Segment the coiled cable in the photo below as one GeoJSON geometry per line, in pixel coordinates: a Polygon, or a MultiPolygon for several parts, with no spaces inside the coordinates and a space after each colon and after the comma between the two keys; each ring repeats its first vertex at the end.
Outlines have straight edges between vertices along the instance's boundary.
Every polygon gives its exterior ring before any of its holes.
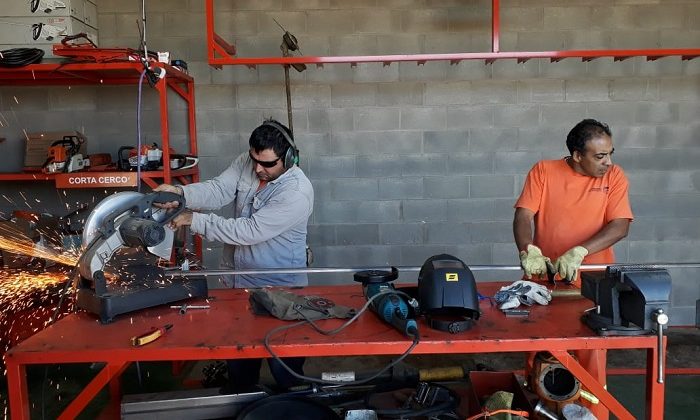
{"type": "Polygon", "coordinates": [[[37,48],[14,48],[12,49],[4,50],[0,51],[0,67],[19,67],[31,64],[39,63],[42,59],[44,55],[44,51],[37,48]]]}

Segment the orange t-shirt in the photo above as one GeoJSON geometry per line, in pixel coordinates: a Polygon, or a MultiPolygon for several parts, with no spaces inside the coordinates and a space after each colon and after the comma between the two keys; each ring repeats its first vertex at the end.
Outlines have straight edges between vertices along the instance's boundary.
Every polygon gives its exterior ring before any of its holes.
{"type": "MultiPolygon", "coordinates": [[[[529,172],[522,192],[514,207],[522,207],[535,212],[535,227],[534,244],[540,248],[545,256],[554,261],[569,249],[580,244],[600,231],[606,224],[615,219],[623,218],[632,220],[633,216],[628,197],[628,180],[619,166],[613,165],[603,177],[597,178],[579,174],[572,169],[565,159],[539,161],[529,172]]],[[[606,264],[615,262],[613,248],[609,247],[594,254],[586,255],[582,264],[606,264]]]]}

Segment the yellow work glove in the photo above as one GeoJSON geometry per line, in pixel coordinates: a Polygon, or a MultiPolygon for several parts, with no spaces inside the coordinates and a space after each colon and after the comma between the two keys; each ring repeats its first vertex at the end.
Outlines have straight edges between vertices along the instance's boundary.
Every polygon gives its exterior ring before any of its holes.
{"type": "Polygon", "coordinates": [[[526,251],[521,251],[520,254],[521,267],[523,268],[526,278],[531,279],[533,275],[538,276],[544,276],[547,272],[547,265],[550,261],[549,257],[545,257],[537,246],[529,244],[526,251]]]}
{"type": "Polygon", "coordinates": [[[573,282],[576,278],[577,272],[580,267],[584,257],[588,255],[588,250],[581,246],[575,246],[562,255],[555,261],[554,266],[555,270],[559,273],[561,279],[567,282],[573,282]]]}

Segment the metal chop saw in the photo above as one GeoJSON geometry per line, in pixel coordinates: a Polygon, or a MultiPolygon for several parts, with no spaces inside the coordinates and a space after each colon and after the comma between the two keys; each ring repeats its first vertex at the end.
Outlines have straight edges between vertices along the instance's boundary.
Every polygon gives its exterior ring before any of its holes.
{"type": "Polygon", "coordinates": [[[131,191],[115,193],[101,201],[94,209],[85,222],[82,241],[85,247],[78,263],[80,278],[78,286],[76,301],[78,307],[98,315],[102,323],[109,323],[116,315],[189,298],[207,296],[208,289],[205,277],[194,276],[182,277],[166,277],[164,269],[158,265],[158,258],[170,260],[175,233],[166,225],[185,208],[184,197],[173,193],[157,192],[146,194],[131,191]],[[161,209],[153,204],[173,202],[180,203],[176,209],[161,209]]]}

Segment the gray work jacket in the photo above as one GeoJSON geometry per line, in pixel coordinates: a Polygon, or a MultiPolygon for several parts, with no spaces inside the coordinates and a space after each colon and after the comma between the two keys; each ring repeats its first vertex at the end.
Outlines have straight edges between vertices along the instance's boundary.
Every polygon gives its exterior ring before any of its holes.
{"type": "MultiPolygon", "coordinates": [[[[211,180],[182,186],[187,208],[199,210],[217,210],[233,202],[234,218],[226,218],[214,214],[194,212],[190,229],[210,241],[218,241],[224,243],[221,269],[295,268],[306,267],[306,248],[307,224],[313,208],[314,194],[312,185],[301,169],[296,165],[258,191],[259,181],[248,153],[243,153],[224,172],[211,180]]],[[[271,286],[304,286],[309,283],[306,274],[279,274],[275,275],[245,275],[225,276],[224,282],[227,286],[239,288],[271,286]]]]}

